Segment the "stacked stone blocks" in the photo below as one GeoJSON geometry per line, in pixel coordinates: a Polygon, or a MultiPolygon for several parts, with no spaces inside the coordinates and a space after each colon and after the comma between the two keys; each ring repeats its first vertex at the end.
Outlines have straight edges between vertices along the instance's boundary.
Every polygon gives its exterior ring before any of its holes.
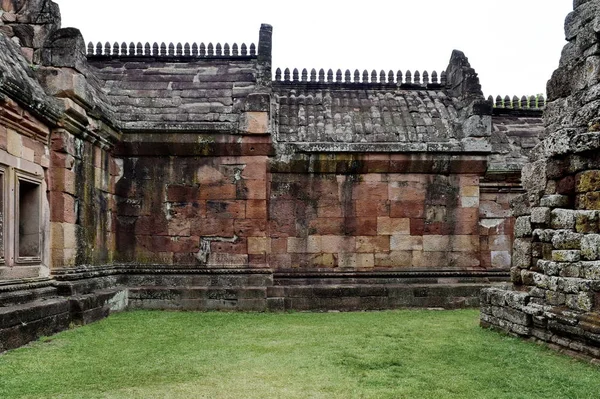
{"type": "Polygon", "coordinates": [[[512,290],[487,289],[482,292],[482,326],[491,326],[546,342],[555,347],[581,356],[598,358],[600,354],[600,321],[599,314],[600,273],[600,169],[598,121],[600,76],[598,64],[600,2],[596,0],[574,1],[574,11],[566,18],[565,29],[567,41],[559,66],[548,83],[548,104],[544,117],[546,130],[542,141],[531,153],[531,160],[522,170],[522,181],[527,193],[513,201],[513,212],[516,217],[511,274],[513,285],[512,290]],[[516,294],[521,299],[516,303],[510,301],[516,294]]]}

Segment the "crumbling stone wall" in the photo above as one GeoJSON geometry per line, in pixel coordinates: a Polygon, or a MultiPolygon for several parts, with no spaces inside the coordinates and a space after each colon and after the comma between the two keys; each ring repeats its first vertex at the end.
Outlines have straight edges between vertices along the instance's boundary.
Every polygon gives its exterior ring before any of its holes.
{"type": "Polygon", "coordinates": [[[482,292],[481,325],[495,327],[526,337],[534,337],[561,349],[596,358],[600,356],[600,343],[598,309],[600,242],[599,227],[600,159],[598,155],[600,144],[599,114],[600,98],[598,91],[600,80],[598,49],[600,45],[600,0],[574,1],[574,10],[566,19],[565,30],[568,43],[564,48],[559,67],[548,83],[548,105],[544,115],[545,129],[544,140],[532,151],[531,160],[523,169],[522,178],[526,194],[513,202],[513,212],[516,217],[512,274],[513,290],[487,289],[482,292]]]}

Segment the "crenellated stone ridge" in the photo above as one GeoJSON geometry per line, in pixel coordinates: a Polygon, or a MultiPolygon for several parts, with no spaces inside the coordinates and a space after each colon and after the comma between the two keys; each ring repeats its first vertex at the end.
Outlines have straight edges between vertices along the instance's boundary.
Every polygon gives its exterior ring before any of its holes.
{"type": "Polygon", "coordinates": [[[95,45],[90,41],[87,46],[87,57],[113,58],[126,57],[172,57],[208,58],[231,57],[257,57],[256,45],[253,43],[248,46],[243,42],[239,47],[236,42],[231,45],[218,43],[214,46],[212,42],[207,45],[194,43],[190,44],[174,43],[167,44],[163,42],[160,45],[156,42],[151,45],[147,42],[143,45],[141,42],[128,44],[124,42],[120,44],[116,42],[111,45],[108,41],[103,45],[100,41],[95,45]]]}
{"type": "Polygon", "coordinates": [[[335,73],[330,68],[326,73],[324,69],[317,70],[313,68],[309,71],[305,68],[301,72],[295,67],[291,72],[288,67],[282,72],[281,68],[277,68],[275,74],[275,82],[282,85],[307,83],[314,84],[365,84],[369,83],[374,84],[387,84],[391,85],[430,88],[444,86],[446,85],[446,72],[442,71],[439,77],[437,72],[433,71],[430,76],[428,71],[419,72],[418,70],[413,73],[409,70],[403,72],[399,70],[395,73],[391,70],[387,72],[383,70],[379,72],[372,70],[370,74],[366,69],[362,73],[356,68],[352,74],[348,68],[343,74],[340,68],[335,73]]]}
{"type": "Polygon", "coordinates": [[[487,101],[492,104],[494,108],[499,108],[521,110],[543,110],[546,105],[546,99],[543,95],[539,94],[530,96],[524,95],[519,98],[516,94],[511,97],[508,95],[503,96],[497,95],[494,100],[493,96],[488,96],[487,101]]]}

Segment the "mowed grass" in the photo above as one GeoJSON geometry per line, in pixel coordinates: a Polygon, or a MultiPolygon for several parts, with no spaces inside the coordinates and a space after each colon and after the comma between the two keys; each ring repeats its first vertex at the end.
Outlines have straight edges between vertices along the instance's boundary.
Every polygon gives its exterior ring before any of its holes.
{"type": "Polygon", "coordinates": [[[143,311],[121,313],[95,324],[71,330],[0,356],[0,398],[369,398],[600,398],[600,369],[555,353],[542,347],[479,328],[477,310],[445,311],[401,311],[352,313],[288,313],[282,314],[210,313],[143,311]]]}

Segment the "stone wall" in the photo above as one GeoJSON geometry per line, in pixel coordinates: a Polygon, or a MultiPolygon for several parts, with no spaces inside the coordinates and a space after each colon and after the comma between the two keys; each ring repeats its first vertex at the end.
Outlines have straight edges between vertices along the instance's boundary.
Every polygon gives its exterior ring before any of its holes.
{"type": "Polygon", "coordinates": [[[50,275],[49,242],[48,238],[50,233],[49,218],[50,210],[49,203],[45,195],[50,164],[48,141],[52,126],[57,122],[58,112],[53,103],[46,97],[43,89],[33,76],[27,64],[20,56],[20,49],[15,43],[4,36],[0,35],[0,137],[0,271],[1,279],[27,278],[50,275]]]}
{"type": "Polygon", "coordinates": [[[438,270],[471,269],[480,267],[479,246],[479,175],[473,172],[483,171],[485,162],[474,159],[449,161],[443,174],[433,174],[434,170],[427,170],[428,164],[418,157],[378,154],[369,156],[314,156],[310,166],[319,173],[297,173],[272,169],[269,206],[271,267],[278,269],[291,268],[345,270],[409,269],[413,268],[438,270]],[[349,170],[341,172],[343,166],[349,166],[349,170]]]}
{"type": "MultiPolygon", "coordinates": [[[[24,168],[22,212],[36,216],[21,224],[2,218],[5,262],[0,268],[0,351],[76,323],[87,323],[124,308],[283,310],[356,310],[422,306],[451,308],[477,305],[480,288],[509,278],[514,220],[509,211],[509,202],[522,193],[518,172],[536,140],[541,110],[522,111],[503,103],[500,111],[484,99],[477,74],[462,51],[453,51],[446,72],[383,72],[283,71],[271,76],[271,26],[260,26],[258,45],[133,43],[85,45],[81,32],[73,28],[61,29],[57,6],[49,0],[0,1],[0,165],[18,180],[13,169],[24,168]],[[26,262],[15,266],[6,257],[21,235],[26,262]],[[28,213],[37,186],[40,213],[28,213]],[[40,242],[40,257],[29,248],[40,242]]],[[[2,198],[2,215],[9,215],[16,200],[2,198]]]]}
{"type": "Polygon", "coordinates": [[[600,184],[600,166],[598,152],[600,136],[598,122],[600,76],[598,59],[600,0],[574,1],[574,10],[566,19],[565,30],[568,43],[564,48],[559,67],[548,83],[548,104],[544,117],[545,127],[544,140],[531,152],[531,162],[523,167],[522,180],[527,193],[513,202],[513,212],[516,217],[512,274],[513,290],[486,289],[482,294],[481,325],[499,328],[526,337],[531,337],[549,343],[554,347],[584,356],[599,358],[600,331],[598,313],[600,242],[598,219],[600,184]]]}

